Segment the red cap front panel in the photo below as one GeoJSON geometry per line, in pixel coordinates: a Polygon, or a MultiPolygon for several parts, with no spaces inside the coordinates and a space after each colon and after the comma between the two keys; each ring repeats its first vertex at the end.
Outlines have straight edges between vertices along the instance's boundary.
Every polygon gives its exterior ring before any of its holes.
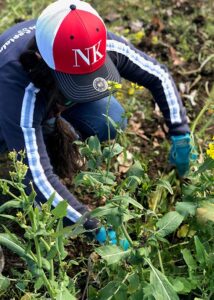
{"type": "Polygon", "coordinates": [[[55,65],[55,70],[66,73],[73,74],[87,74],[95,71],[104,64],[106,56],[106,29],[104,24],[100,18],[93,14],[82,10],[75,9],[68,14],[61,24],[56,34],[53,45],[53,54],[55,65]]]}

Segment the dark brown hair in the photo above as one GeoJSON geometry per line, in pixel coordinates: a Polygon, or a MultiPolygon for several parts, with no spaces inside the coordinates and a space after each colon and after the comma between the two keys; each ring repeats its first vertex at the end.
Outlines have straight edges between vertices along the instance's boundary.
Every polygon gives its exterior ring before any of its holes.
{"type": "Polygon", "coordinates": [[[35,38],[30,43],[27,51],[20,56],[20,61],[24,69],[27,73],[32,83],[37,87],[46,91],[47,97],[47,103],[48,111],[53,112],[56,117],[55,127],[52,133],[45,137],[45,143],[50,160],[56,174],[62,178],[69,177],[67,178],[72,178],[77,171],[83,168],[83,160],[74,141],[77,139],[78,135],[70,124],[60,116],[59,106],[64,105],[65,98],[57,87],[53,76],[51,70],[40,56],[37,49],[35,38]]]}

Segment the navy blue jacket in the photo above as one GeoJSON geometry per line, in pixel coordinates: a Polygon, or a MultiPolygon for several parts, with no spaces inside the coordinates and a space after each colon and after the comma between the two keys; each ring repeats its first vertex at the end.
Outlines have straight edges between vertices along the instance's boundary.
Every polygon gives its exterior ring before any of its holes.
{"type": "MultiPolygon", "coordinates": [[[[45,96],[42,91],[37,88],[31,83],[27,74],[23,69],[19,61],[20,54],[26,51],[29,42],[35,33],[35,19],[17,24],[5,32],[0,37],[0,149],[5,143],[9,151],[14,149],[17,151],[25,149],[27,155],[26,162],[29,167],[26,180],[28,184],[32,180],[37,196],[37,202],[44,202],[54,193],[56,194],[53,203],[54,207],[63,199],[67,199],[69,204],[67,217],[74,224],[88,209],[78,201],[75,198],[60,181],[54,172],[49,159],[43,137],[42,124],[47,118],[47,110],[45,96]]],[[[186,113],[176,88],[173,80],[164,66],[160,65],[156,60],[148,56],[134,47],[123,39],[111,33],[108,33],[107,50],[122,77],[145,87],[149,89],[160,108],[163,114],[171,135],[177,135],[189,132],[189,128],[187,124],[186,113]]]]}

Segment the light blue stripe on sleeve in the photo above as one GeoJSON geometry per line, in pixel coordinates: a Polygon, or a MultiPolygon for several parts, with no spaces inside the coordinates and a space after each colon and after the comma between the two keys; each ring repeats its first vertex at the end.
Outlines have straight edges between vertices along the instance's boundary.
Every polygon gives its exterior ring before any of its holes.
{"type": "Polygon", "coordinates": [[[115,51],[124,55],[128,57],[131,61],[150,74],[154,75],[156,77],[161,81],[165,95],[166,95],[166,100],[169,108],[171,123],[180,123],[182,122],[180,112],[180,107],[170,78],[168,73],[157,64],[158,65],[155,64],[151,61],[146,59],[138,53],[133,50],[127,45],[117,41],[113,40],[107,40],[107,50],[110,51],[115,51]]]}
{"type": "MultiPolygon", "coordinates": [[[[43,168],[41,164],[40,159],[36,138],[35,129],[31,126],[33,126],[33,118],[36,98],[36,94],[39,90],[31,83],[26,88],[22,107],[20,125],[22,129],[24,137],[26,148],[26,152],[29,163],[29,167],[31,171],[33,178],[34,182],[40,191],[46,199],[49,199],[52,194],[55,193],[55,197],[53,203],[54,206],[57,206],[58,203],[64,199],[57,193],[48,180],[46,176],[43,168]]],[[[67,216],[72,222],[76,222],[82,215],[77,211],[69,205],[67,211],[67,216]]]]}

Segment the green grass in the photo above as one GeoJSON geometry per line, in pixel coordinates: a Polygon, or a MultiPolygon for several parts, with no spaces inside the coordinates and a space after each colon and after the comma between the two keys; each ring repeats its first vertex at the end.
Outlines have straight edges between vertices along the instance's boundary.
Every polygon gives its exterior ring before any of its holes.
{"type": "MultiPolygon", "coordinates": [[[[168,140],[155,137],[159,121],[163,126],[163,119],[152,112],[154,108],[150,93],[145,90],[134,96],[128,95],[129,83],[124,84],[125,93],[121,100],[130,115],[134,116],[148,139],[139,138],[138,129],[131,131],[130,126],[125,136],[122,135],[118,141],[124,148],[133,154],[133,162],[137,161],[130,175],[120,172],[120,165],[115,155],[110,166],[110,175],[115,176],[114,182],[108,185],[105,181],[105,162],[96,169],[88,169],[85,178],[81,173],[76,179],[79,185],[75,190],[78,199],[88,204],[91,200],[95,206],[105,200],[114,212],[117,207],[118,197],[121,197],[120,202],[126,213],[125,218],[135,216],[131,221],[123,223],[134,242],[132,256],[124,262],[120,260],[115,266],[110,259],[105,262],[105,257],[111,254],[119,259],[110,245],[96,248],[85,240],[72,239],[69,243],[69,261],[84,261],[79,266],[69,268],[69,279],[74,280],[80,300],[83,292],[87,290],[89,300],[124,299],[132,300],[143,299],[142,291],[149,293],[160,289],[160,284],[164,285],[167,292],[177,299],[172,288],[172,284],[182,299],[192,299],[196,297],[205,300],[213,300],[213,222],[214,218],[213,195],[213,162],[207,161],[200,174],[195,172],[199,165],[194,166],[193,170],[187,180],[179,180],[174,173],[167,170],[167,158],[170,144],[168,140]],[[132,208],[134,201],[127,197],[127,194],[145,208],[141,211],[132,208]],[[139,120],[138,113],[144,111],[145,119],[139,120]],[[132,201],[130,211],[124,201],[132,201]],[[93,251],[101,255],[103,259],[97,256],[93,251]]],[[[213,134],[213,117],[214,107],[213,96],[207,101],[213,82],[213,58],[208,62],[201,72],[185,73],[199,68],[202,62],[214,53],[213,28],[213,1],[181,1],[125,0],[107,1],[93,0],[89,1],[107,21],[111,16],[114,20],[105,24],[112,30],[125,35],[127,39],[133,40],[136,46],[169,66],[178,86],[182,83],[186,89],[182,96],[186,105],[188,115],[195,131],[196,141],[199,147],[200,163],[206,158],[206,147],[213,134]],[[139,41],[130,27],[135,20],[142,21],[145,35],[139,41]],[[178,56],[184,59],[184,65],[175,66],[169,50],[170,46],[174,48],[178,56]],[[195,106],[185,97],[190,94],[196,89],[195,106]],[[209,109],[208,113],[197,115],[204,106],[209,109]],[[164,29],[160,32],[158,22],[163,24],[164,29]],[[153,36],[157,37],[157,44],[153,43],[153,36]]],[[[16,22],[37,17],[45,6],[53,1],[21,1],[7,0],[0,14],[0,33],[16,22]]],[[[33,280],[30,271],[17,270],[14,265],[10,274],[13,284],[5,293],[6,300],[14,297],[18,299],[25,294],[25,299],[34,300],[33,296],[27,299],[27,291],[34,292],[33,283],[28,285],[24,293],[14,285],[18,283],[33,280]]],[[[120,222],[124,221],[124,211],[119,210],[120,218],[104,215],[118,226],[117,231],[121,230],[120,222]]],[[[95,155],[96,149],[91,142],[90,154],[95,155]]],[[[104,155],[99,155],[93,160],[104,161],[104,155]]]]}
{"type": "Polygon", "coordinates": [[[47,5],[53,1],[42,0],[40,1],[30,1],[22,0],[18,1],[12,0],[7,0],[3,5],[3,7],[0,14],[0,33],[2,32],[18,21],[21,20],[27,20],[32,18],[36,18],[47,5]]]}

